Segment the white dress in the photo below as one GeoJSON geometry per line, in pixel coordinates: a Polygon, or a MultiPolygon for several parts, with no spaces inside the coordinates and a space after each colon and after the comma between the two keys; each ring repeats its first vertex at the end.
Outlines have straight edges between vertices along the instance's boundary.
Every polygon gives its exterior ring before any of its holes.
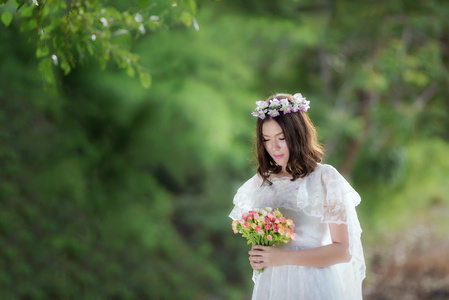
{"type": "Polygon", "coordinates": [[[248,180],[237,192],[234,198],[234,208],[230,214],[231,219],[240,219],[242,214],[254,209],[266,207],[278,208],[283,215],[293,220],[297,237],[296,241],[291,240],[286,244],[282,243],[279,247],[286,249],[310,249],[331,243],[328,223],[344,224],[348,225],[349,249],[352,257],[350,262],[337,264],[329,267],[319,268],[291,265],[265,268],[263,274],[254,271],[253,279],[255,283],[252,298],[254,300],[296,299],[313,300],[357,300],[362,299],[361,285],[365,275],[365,262],[360,237],[362,231],[357,216],[355,208],[360,202],[360,198],[358,194],[340,174],[331,165],[318,164],[317,168],[305,178],[292,181],[287,177],[271,179],[273,185],[262,184],[262,180],[257,174],[248,180]]]}

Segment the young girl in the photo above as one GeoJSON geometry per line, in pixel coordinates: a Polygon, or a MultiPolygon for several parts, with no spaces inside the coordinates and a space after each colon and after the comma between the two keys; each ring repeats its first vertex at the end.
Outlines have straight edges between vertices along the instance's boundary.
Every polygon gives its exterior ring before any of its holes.
{"type": "Polygon", "coordinates": [[[256,101],[257,107],[252,114],[257,118],[257,157],[259,165],[256,175],[247,181],[237,192],[234,199],[235,206],[230,215],[233,220],[239,220],[243,213],[265,207],[278,208],[283,215],[293,220],[297,237],[296,241],[291,240],[278,246],[263,246],[253,245],[249,255],[249,260],[254,272],[253,279],[255,283],[252,300],[272,299],[343,300],[362,299],[361,285],[365,274],[365,265],[360,236],[362,231],[357,216],[355,208],[360,202],[360,196],[332,166],[320,163],[323,156],[323,151],[317,140],[316,131],[306,112],[310,103],[300,94],[277,94],[264,101],[256,101]],[[263,273],[259,274],[258,270],[264,268],[263,273]]]}

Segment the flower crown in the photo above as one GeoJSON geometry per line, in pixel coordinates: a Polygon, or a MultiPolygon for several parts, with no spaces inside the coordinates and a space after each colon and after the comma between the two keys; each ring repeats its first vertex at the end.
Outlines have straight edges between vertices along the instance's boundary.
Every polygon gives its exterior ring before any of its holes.
{"type": "Polygon", "coordinates": [[[261,119],[265,119],[266,114],[272,117],[279,116],[281,110],[284,114],[301,111],[306,112],[310,108],[309,101],[299,93],[293,94],[293,99],[286,98],[281,100],[274,98],[270,100],[264,101],[256,101],[257,106],[252,115],[261,119]]]}

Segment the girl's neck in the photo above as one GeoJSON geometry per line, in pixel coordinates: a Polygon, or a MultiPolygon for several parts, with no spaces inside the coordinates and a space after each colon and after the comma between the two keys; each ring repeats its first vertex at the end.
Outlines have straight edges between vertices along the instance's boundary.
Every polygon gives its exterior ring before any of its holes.
{"type": "Polygon", "coordinates": [[[273,177],[291,177],[291,174],[286,171],[287,170],[282,170],[281,172],[276,174],[272,174],[273,177]]]}

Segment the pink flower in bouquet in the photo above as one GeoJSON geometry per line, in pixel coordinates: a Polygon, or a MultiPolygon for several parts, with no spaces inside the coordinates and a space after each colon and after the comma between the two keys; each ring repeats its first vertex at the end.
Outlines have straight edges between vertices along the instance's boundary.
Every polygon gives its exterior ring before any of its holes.
{"type": "Polygon", "coordinates": [[[258,219],[259,217],[258,213],[256,212],[254,212],[253,215],[255,219],[258,219]]]}
{"type": "Polygon", "coordinates": [[[244,225],[246,227],[250,227],[250,223],[249,222],[245,222],[244,225]]]}
{"type": "Polygon", "coordinates": [[[261,230],[261,226],[257,225],[257,227],[256,225],[254,229],[257,231],[261,230]]]}
{"type": "Polygon", "coordinates": [[[263,234],[264,234],[263,230],[259,229],[258,232],[258,234],[262,235],[263,234]]]}
{"type": "Polygon", "coordinates": [[[269,225],[267,225],[263,228],[266,230],[270,230],[271,226],[269,225]]]}
{"type": "Polygon", "coordinates": [[[287,218],[283,217],[281,218],[280,219],[280,223],[285,224],[286,223],[286,219],[287,218]]]}
{"type": "Polygon", "coordinates": [[[267,235],[267,240],[271,241],[272,240],[272,236],[271,235],[267,235]]]}
{"type": "Polygon", "coordinates": [[[278,229],[278,225],[274,224],[273,226],[273,230],[275,233],[278,232],[279,228],[278,229]]]}
{"type": "Polygon", "coordinates": [[[267,214],[267,217],[270,219],[274,218],[274,214],[271,212],[267,214]]]}

